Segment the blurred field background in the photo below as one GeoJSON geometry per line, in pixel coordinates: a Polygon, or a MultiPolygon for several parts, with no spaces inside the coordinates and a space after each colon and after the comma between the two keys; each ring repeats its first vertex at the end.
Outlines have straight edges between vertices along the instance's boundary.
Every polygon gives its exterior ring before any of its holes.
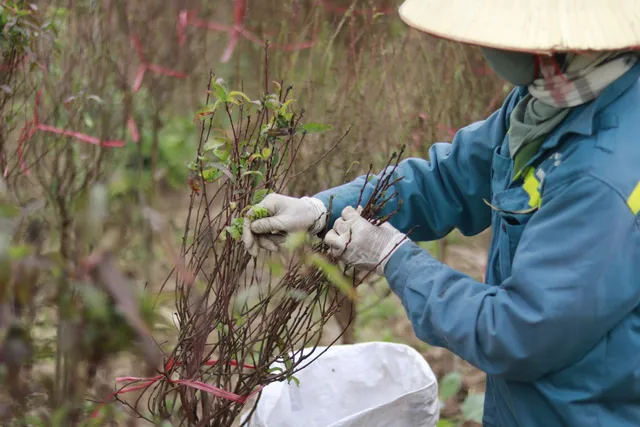
{"type": "MultiPolygon", "coordinates": [[[[14,228],[3,230],[3,261],[14,266],[0,280],[0,340],[3,344],[0,375],[0,424],[64,426],[63,402],[81,400],[86,411],[113,391],[113,379],[120,375],[145,376],[138,362],[140,354],[129,345],[129,330],[120,330],[115,315],[105,315],[97,325],[75,315],[66,291],[85,282],[65,273],[67,265],[79,271],[101,247],[108,247],[116,267],[140,294],[156,305],[153,336],[170,335],[173,294],[163,283],[176,262],[171,245],[179,246],[190,192],[187,163],[195,157],[200,129],[193,119],[204,103],[210,73],[257,97],[264,89],[264,40],[269,40],[270,79],[293,86],[296,101],[312,121],[331,124],[336,130],[310,138],[297,161],[301,170],[313,164],[309,171],[290,185],[289,194],[307,196],[383,166],[391,153],[406,144],[406,156],[425,157],[432,142],[451,141],[457,129],[485,117],[498,108],[510,89],[493,75],[476,49],[436,39],[407,28],[396,15],[400,0],[54,0],[35,2],[1,0],[0,62],[0,168],[3,172],[2,213],[21,218],[14,228]],[[39,255],[52,253],[64,268],[38,277],[39,255]],[[349,128],[346,139],[316,166],[315,161],[349,128]],[[97,147],[99,141],[109,141],[112,147],[97,147]],[[110,200],[108,213],[101,203],[110,200]]],[[[416,338],[397,298],[388,294],[385,282],[376,282],[359,290],[363,295],[348,342],[379,340],[409,343],[421,352],[439,377],[442,403],[442,426],[480,425],[484,376],[445,350],[430,347],[416,338]]],[[[442,242],[427,242],[423,246],[452,266],[481,280],[488,242],[488,233],[469,239],[454,233],[442,242]]],[[[110,405],[118,425],[129,425],[126,406],[110,405]]],[[[97,311],[107,304],[90,294],[97,311]]]]}

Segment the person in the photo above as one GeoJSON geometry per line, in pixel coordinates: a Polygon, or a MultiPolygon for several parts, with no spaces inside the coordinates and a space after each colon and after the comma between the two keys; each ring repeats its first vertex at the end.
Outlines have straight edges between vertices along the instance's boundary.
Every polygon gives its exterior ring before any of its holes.
{"type": "Polygon", "coordinates": [[[270,217],[246,222],[243,238],[248,251],[255,255],[259,249],[278,250],[278,232],[306,231],[315,234],[331,229],[320,236],[345,263],[361,269],[377,269],[402,302],[418,338],[432,345],[446,348],[487,374],[483,425],[495,427],[534,426],[640,426],[640,61],[634,47],[640,46],[640,2],[620,0],[561,0],[538,2],[486,0],[408,0],[399,8],[400,16],[410,27],[448,39],[479,46],[494,72],[515,86],[500,109],[484,120],[459,129],[451,143],[436,143],[429,149],[429,159],[407,158],[396,169],[402,179],[390,190],[398,195],[385,210],[391,213],[402,199],[402,207],[389,223],[379,227],[362,218],[356,205],[362,185],[366,202],[377,180],[366,183],[364,177],[309,197],[294,198],[274,193],[262,201],[270,217]],[[480,282],[439,262],[414,242],[441,239],[454,229],[469,237],[491,227],[492,233],[485,282],[480,282]]]}

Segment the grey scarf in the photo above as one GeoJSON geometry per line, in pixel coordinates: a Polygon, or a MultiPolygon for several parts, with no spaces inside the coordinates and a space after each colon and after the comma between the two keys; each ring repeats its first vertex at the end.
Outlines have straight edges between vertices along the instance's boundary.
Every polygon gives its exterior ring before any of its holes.
{"type": "Polygon", "coordinates": [[[535,80],[529,86],[529,94],[520,101],[511,114],[511,127],[509,133],[509,142],[510,154],[513,159],[522,147],[534,141],[538,143],[569,115],[571,108],[588,102],[594,99],[608,86],[632,68],[638,60],[638,54],[634,52],[609,52],[591,56],[569,53],[561,66],[552,58],[542,57],[540,67],[542,77],[535,80]]]}
{"type": "MultiPolygon", "coordinates": [[[[551,132],[569,115],[571,108],[588,102],[596,98],[603,90],[633,67],[640,57],[637,52],[606,52],[593,55],[569,53],[561,56],[558,63],[558,57],[548,56],[536,56],[528,53],[512,52],[489,48],[482,48],[483,55],[495,72],[503,78],[515,85],[528,85],[529,93],[516,106],[511,115],[511,126],[509,132],[509,146],[511,158],[515,158],[516,154],[525,159],[524,163],[536,153],[545,136],[551,132]],[[528,145],[533,145],[525,149],[526,153],[521,153],[522,148],[528,145]]],[[[522,165],[522,158],[515,162],[522,165]]]]}

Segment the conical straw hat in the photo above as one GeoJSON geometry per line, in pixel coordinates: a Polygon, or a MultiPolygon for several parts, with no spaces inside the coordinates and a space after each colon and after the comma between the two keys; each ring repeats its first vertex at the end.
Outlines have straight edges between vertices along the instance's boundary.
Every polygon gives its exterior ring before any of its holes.
{"type": "Polygon", "coordinates": [[[424,32],[459,42],[501,49],[542,53],[547,52],[622,50],[640,48],[640,0],[406,0],[399,9],[400,16],[406,24],[424,32]]]}

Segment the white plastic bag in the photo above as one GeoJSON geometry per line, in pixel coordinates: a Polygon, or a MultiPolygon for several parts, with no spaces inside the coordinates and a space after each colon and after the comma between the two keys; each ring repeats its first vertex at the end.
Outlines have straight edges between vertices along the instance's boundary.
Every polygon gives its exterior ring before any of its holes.
{"type": "MultiPolygon", "coordinates": [[[[416,350],[403,344],[373,342],[351,345],[333,346],[307,367],[296,374],[300,382],[299,387],[294,381],[273,383],[265,387],[256,409],[248,424],[251,427],[434,427],[439,417],[438,384],[435,376],[428,364],[416,350]]],[[[325,348],[316,348],[317,354],[325,348]]]]}

